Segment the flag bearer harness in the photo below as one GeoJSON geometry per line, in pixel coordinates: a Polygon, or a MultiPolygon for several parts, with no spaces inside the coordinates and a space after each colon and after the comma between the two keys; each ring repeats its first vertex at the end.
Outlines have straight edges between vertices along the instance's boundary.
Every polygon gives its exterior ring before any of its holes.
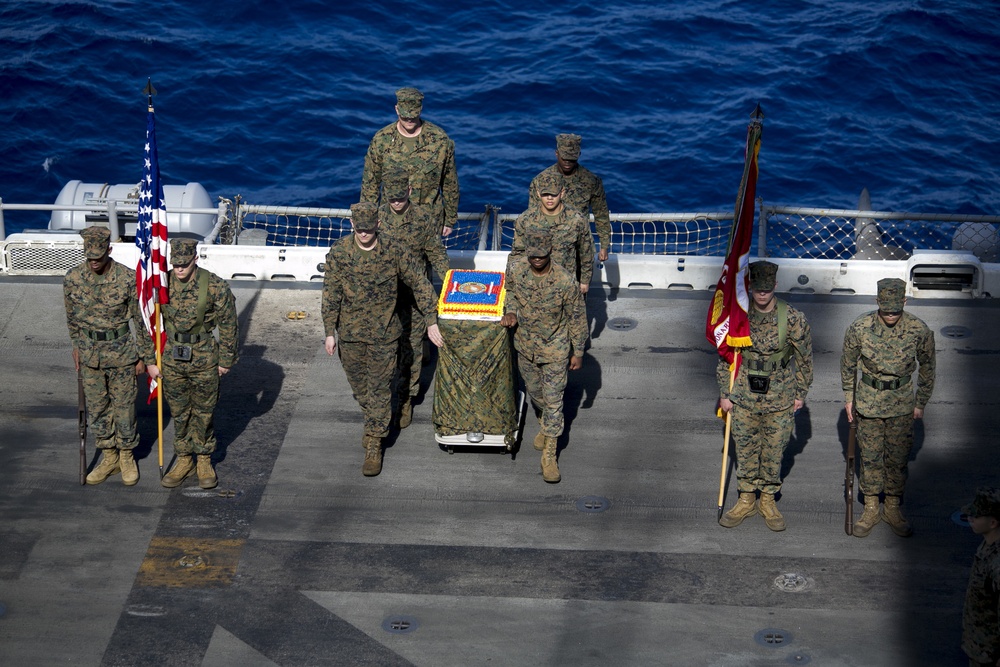
{"type": "Polygon", "coordinates": [[[178,332],[171,322],[178,309],[170,304],[164,304],[164,324],[169,338],[174,344],[171,350],[172,359],[179,361],[190,361],[192,357],[192,345],[212,337],[212,332],[215,327],[214,316],[207,323],[205,320],[208,298],[209,274],[207,270],[197,267],[198,299],[196,309],[196,324],[186,332],[178,332]]]}
{"type": "Polygon", "coordinates": [[[793,348],[787,344],[788,312],[788,306],[784,301],[776,299],[776,313],[778,328],[778,351],[763,359],[746,360],[750,392],[758,394],[767,394],[769,390],[771,374],[780,368],[786,368],[793,354],[793,348]]]}

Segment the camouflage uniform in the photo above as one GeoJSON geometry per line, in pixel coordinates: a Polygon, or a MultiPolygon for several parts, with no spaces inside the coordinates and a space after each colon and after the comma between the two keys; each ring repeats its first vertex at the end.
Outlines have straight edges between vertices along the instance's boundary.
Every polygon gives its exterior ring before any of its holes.
{"type": "MultiPolygon", "coordinates": [[[[520,215],[515,222],[513,242],[507,265],[509,270],[517,259],[523,256],[525,251],[525,234],[530,230],[538,230],[550,236],[552,249],[551,260],[577,278],[579,284],[589,285],[592,277],[594,260],[594,247],[589,225],[580,212],[564,205],[562,210],[554,216],[546,215],[540,207],[531,207],[520,215]]],[[[563,182],[560,174],[546,174],[540,181],[548,186],[541,190],[560,186],[563,182]]]]}
{"type": "MultiPolygon", "coordinates": [[[[212,455],[217,445],[214,430],[214,410],[219,398],[220,379],[219,368],[231,368],[238,362],[238,323],[234,296],[227,282],[215,274],[197,266],[187,283],[177,279],[172,270],[168,275],[169,303],[161,305],[166,340],[162,355],[163,395],[167,401],[175,427],[174,450],[177,455],[212,455]],[[207,296],[201,327],[198,316],[201,283],[207,280],[207,296]],[[189,361],[174,359],[174,349],[190,347],[191,356],[189,361]],[[212,332],[218,328],[218,342],[212,332]]],[[[184,265],[195,258],[197,243],[191,239],[173,239],[171,243],[171,264],[184,265]]]]}
{"type": "Polygon", "coordinates": [[[509,263],[506,275],[506,293],[505,313],[514,313],[518,318],[513,342],[518,354],[518,367],[532,402],[542,410],[541,427],[543,435],[554,438],[562,434],[564,428],[563,395],[567,382],[567,363],[571,356],[582,357],[588,336],[584,302],[579,286],[570,273],[553,262],[549,273],[543,276],[534,276],[526,257],[520,257],[509,263]]]}
{"type": "MultiPolygon", "coordinates": [[[[450,268],[448,257],[440,237],[440,226],[429,210],[411,201],[403,212],[397,214],[385,201],[379,211],[379,233],[381,238],[389,239],[422,268],[425,274],[431,266],[442,280],[450,268]]],[[[427,325],[418,311],[412,290],[404,284],[400,286],[398,310],[402,331],[400,338],[399,367],[401,375],[400,392],[404,397],[416,397],[419,393],[419,383],[423,357],[423,342],[427,332],[427,325]]],[[[397,173],[387,178],[385,186],[386,199],[399,199],[406,196],[406,176],[397,173]],[[400,193],[400,181],[403,185],[400,193]]]]}
{"type": "MultiPolygon", "coordinates": [[[[895,326],[888,327],[875,311],[859,316],[848,328],[845,334],[841,362],[842,386],[847,402],[854,404],[858,417],[857,438],[861,454],[860,490],[867,497],[882,494],[897,498],[902,496],[907,476],[907,464],[913,441],[914,408],[924,409],[933,391],[936,363],[933,333],[922,320],[904,311],[895,326]],[[919,373],[916,394],[910,381],[919,362],[919,373]],[[861,377],[855,381],[860,360],[861,377]]],[[[889,294],[898,294],[898,300],[891,303],[902,312],[904,283],[896,278],[880,281],[880,302],[889,294]]]]}
{"type": "MultiPolygon", "coordinates": [[[[415,261],[404,253],[391,239],[379,237],[378,242],[372,250],[364,251],[356,244],[355,235],[351,234],[337,241],[327,253],[322,302],[322,313],[326,336],[337,335],[339,355],[350,385],[364,415],[364,436],[380,439],[388,435],[391,417],[391,385],[397,361],[398,341],[403,329],[397,311],[400,280],[412,290],[418,309],[423,313],[425,326],[436,324],[436,298],[430,283],[415,261]]],[[[361,208],[358,204],[351,207],[356,229],[360,229],[360,211],[370,210],[372,221],[376,215],[373,203],[361,208]]]]}
{"type": "MultiPolygon", "coordinates": [[[[94,434],[97,448],[103,450],[133,450],[138,444],[135,404],[137,396],[136,367],[141,358],[149,359],[154,353],[151,337],[147,336],[138,302],[135,271],[111,259],[103,274],[98,275],[84,262],[68,271],[64,279],[63,286],[68,329],[72,344],[78,355],[91,429],[94,434]],[[130,321],[136,335],[130,329],[130,321]]],[[[89,259],[101,258],[109,247],[110,233],[106,228],[91,227],[83,230],[85,256],[89,259]]]]}
{"type": "MultiPolygon", "coordinates": [[[[459,187],[454,152],[454,143],[441,127],[422,119],[420,134],[412,138],[401,136],[395,122],[379,130],[371,140],[365,159],[361,190],[361,201],[378,203],[380,186],[386,173],[393,169],[402,169],[408,173],[412,189],[411,200],[427,208],[438,221],[438,233],[443,226],[453,227],[457,221],[459,198],[459,187]]],[[[410,87],[397,90],[397,106],[402,116],[420,115],[422,94],[410,87]]]]}
{"type": "MultiPolygon", "coordinates": [[[[569,175],[563,174],[557,163],[547,168],[533,179],[529,188],[529,207],[539,207],[540,203],[538,192],[539,176],[548,173],[562,173],[565,183],[565,189],[563,200],[566,206],[580,211],[587,221],[592,211],[594,218],[594,224],[600,243],[600,248],[610,250],[611,238],[611,230],[610,215],[603,183],[601,178],[581,165],[577,165],[576,169],[569,175]]],[[[580,155],[580,136],[572,134],[559,134],[557,138],[557,152],[562,159],[577,160],[580,155]]]]}
{"type": "MultiPolygon", "coordinates": [[[[976,551],[970,574],[963,610],[963,627],[962,648],[969,658],[970,667],[974,665],[996,665],[1000,657],[1000,540],[989,542],[985,538],[976,551]]],[[[993,488],[979,489],[973,503],[961,509],[964,514],[974,517],[989,517],[1000,521],[1000,490],[993,488]]]]}
{"type": "MultiPolygon", "coordinates": [[[[762,312],[752,303],[748,312],[752,345],[741,350],[742,362],[731,392],[729,386],[730,370],[726,360],[720,357],[717,369],[717,380],[721,396],[732,401],[731,432],[737,459],[737,487],[739,492],[775,494],[781,489],[780,469],[784,450],[790,438],[794,424],[794,401],[805,399],[813,378],[811,329],[803,314],[787,303],[787,330],[784,350],[779,349],[778,302],[770,312],[762,312]],[[765,376],[770,378],[766,393],[755,393],[751,388],[751,376],[765,376]],[[789,362],[794,359],[794,369],[789,362]]],[[[776,270],[776,264],[756,261],[755,265],[768,264],[776,270]]]]}

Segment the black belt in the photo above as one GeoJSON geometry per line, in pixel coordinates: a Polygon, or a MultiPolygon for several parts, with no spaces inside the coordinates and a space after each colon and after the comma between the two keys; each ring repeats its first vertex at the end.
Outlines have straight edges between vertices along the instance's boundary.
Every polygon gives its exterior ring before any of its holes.
{"type": "Polygon", "coordinates": [[[192,344],[197,343],[210,337],[210,333],[193,334],[179,333],[171,333],[171,338],[174,342],[192,344]]]}
{"type": "Polygon", "coordinates": [[[117,330],[103,331],[82,330],[82,334],[89,339],[96,341],[111,341],[128,334],[129,332],[129,326],[127,323],[120,326],[117,330]]]}
{"type": "Polygon", "coordinates": [[[900,377],[890,381],[883,381],[865,373],[861,373],[861,382],[877,390],[894,390],[906,385],[910,382],[910,376],[900,377]]]}

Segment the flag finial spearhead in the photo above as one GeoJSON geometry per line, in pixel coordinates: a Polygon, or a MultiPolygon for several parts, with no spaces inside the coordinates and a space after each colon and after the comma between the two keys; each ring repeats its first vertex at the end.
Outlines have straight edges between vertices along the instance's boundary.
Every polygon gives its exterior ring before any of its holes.
{"type": "Polygon", "coordinates": [[[157,93],[156,89],[152,86],[151,82],[151,78],[147,78],[147,85],[142,92],[147,95],[147,99],[148,107],[149,111],[153,112],[153,101],[152,99],[157,93]]]}
{"type": "Polygon", "coordinates": [[[755,121],[759,122],[763,120],[764,116],[764,113],[761,106],[759,102],[756,105],[755,109],[751,115],[751,118],[755,121]]]}

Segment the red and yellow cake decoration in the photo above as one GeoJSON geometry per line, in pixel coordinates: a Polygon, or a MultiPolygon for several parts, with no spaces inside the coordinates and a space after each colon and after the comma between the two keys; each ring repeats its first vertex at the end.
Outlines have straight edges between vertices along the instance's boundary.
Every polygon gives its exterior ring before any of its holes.
{"type": "Polygon", "coordinates": [[[448,319],[463,319],[497,321],[502,318],[506,292],[503,272],[480,271],[451,269],[445,277],[438,303],[438,317],[448,319]]]}

